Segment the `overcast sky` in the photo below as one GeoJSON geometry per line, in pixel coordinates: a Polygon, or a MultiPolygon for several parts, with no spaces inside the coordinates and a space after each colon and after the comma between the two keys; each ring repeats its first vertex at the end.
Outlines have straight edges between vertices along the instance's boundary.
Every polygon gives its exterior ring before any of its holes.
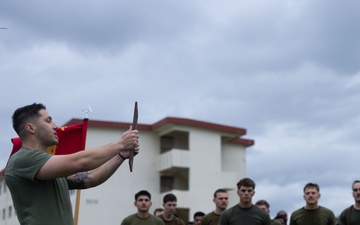
{"type": "Polygon", "coordinates": [[[62,125],[71,119],[84,117],[83,106],[90,105],[93,111],[89,119],[123,122],[131,122],[134,101],[139,101],[139,123],[152,124],[168,116],[187,118],[248,129],[245,138],[254,139],[256,144],[247,150],[247,175],[255,180],[257,185],[254,201],[263,198],[269,201],[272,217],[279,209],[284,209],[290,213],[305,204],[302,195],[303,186],[309,182],[317,182],[321,188],[320,204],[333,210],[336,215],[352,203],[351,184],[354,179],[359,179],[360,141],[359,137],[360,125],[359,107],[360,91],[360,1],[305,0],[163,1],[154,0],[150,1],[66,1],[8,1],[0,0],[0,27],[8,29],[0,29],[0,168],[5,167],[12,145],[10,139],[16,135],[12,128],[11,117],[16,108],[35,102],[44,103],[58,125],[62,125]]]}

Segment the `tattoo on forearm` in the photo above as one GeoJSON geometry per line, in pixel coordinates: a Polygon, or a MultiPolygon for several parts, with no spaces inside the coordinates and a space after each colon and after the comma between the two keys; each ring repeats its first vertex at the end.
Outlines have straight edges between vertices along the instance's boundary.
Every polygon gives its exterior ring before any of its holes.
{"type": "Polygon", "coordinates": [[[86,183],[87,180],[90,180],[89,173],[87,172],[80,172],[66,178],[66,181],[67,179],[69,189],[85,189],[87,188],[86,183]]]}

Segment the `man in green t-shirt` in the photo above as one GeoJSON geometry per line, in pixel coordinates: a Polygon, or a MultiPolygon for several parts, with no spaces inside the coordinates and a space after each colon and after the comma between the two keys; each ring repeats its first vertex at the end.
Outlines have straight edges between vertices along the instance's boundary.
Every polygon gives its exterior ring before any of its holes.
{"type": "MultiPolygon", "coordinates": [[[[254,204],[258,207],[266,212],[270,215],[270,205],[267,201],[262,199],[263,200],[259,200],[254,204]]],[[[281,225],[280,222],[274,219],[275,220],[271,220],[271,225],[281,225]]]]}
{"type": "Polygon", "coordinates": [[[320,199],[320,188],[318,184],[313,183],[309,183],[305,185],[303,190],[304,194],[304,199],[306,202],[305,206],[295,211],[291,214],[290,221],[290,225],[335,225],[336,221],[334,213],[330,210],[322,206],[318,205],[318,199],[320,199]]]}
{"type": "Polygon", "coordinates": [[[185,225],[185,222],[176,215],[177,199],[175,195],[170,193],[168,194],[167,194],[163,197],[163,201],[164,213],[158,217],[160,218],[164,221],[165,225],[185,225]]]}
{"type": "Polygon", "coordinates": [[[125,218],[121,223],[121,225],[164,225],[164,223],[159,217],[149,214],[149,210],[152,204],[151,199],[151,195],[148,191],[144,190],[142,190],[135,194],[135,200],[134,204],[137,209],[137,213],[131,215],[125,218]]]}
{"type": "Polygon", "coordinates": [[[252,199],[255,193],[255,182],[249,178],[242,178],[237,184],[237,193],[240,199],[240,203],[224,211],[220,216],[219,225],[245,225],[243,224],[250,225],[271,225],[271,221],[268,213],[260,209],[252,203],[252,199]]]}
{"type": "Polygon", "coordinates": [[[217,189],[214,193],[213,198],[214,196],[213,201],[215,205],[215,210],[207,214],[203,217],[201,221],[201,225],[218,225],[218,223],[221,213],[227,208],[228,204],[228,194],[226,190],[224,189],[217,189]]]}
{"type": "Polygon", "coordinates": [[[50,155],[45,152],[47,148],[58,144],[58,138],[56,134],[57,126],[43,104],[39,103],[35,103],[17,109],[14,113],[12,118],[13,122],[13,128],[19,136],[22,143],[20,150],[13,154],[10,158],[5,171],[5,180],[11,194],[15,210],[20,224],[37,225],[70,225],[74,224],[69,193],[69,189],[82,189],[94,187],[106,181],[130,155],[130,149],[134,149],[137,154],[139,150],[139,145],[138,141],[139,135],[137,130],[132,130],[131,127],[117,140],[109,144],[104,146],[67,155],[50,155]]]}
{"type": "Polygon", "coordinates": [[[355,203],[341,212],[339,219],[340,225],[359,225],[360,223],[360,180],[355,180],[352,185],[352,194],[355,201],[355,203]]]}

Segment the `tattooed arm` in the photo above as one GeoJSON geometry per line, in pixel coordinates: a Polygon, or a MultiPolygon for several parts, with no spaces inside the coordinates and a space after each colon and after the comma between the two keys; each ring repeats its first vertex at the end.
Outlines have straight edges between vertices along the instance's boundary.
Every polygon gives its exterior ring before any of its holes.
{"type": "Polygon", "coordinates": [[[80,172],[70,176],[66,177],[66,179],[68,183],[69,189],[84,189],[94,187],[101,184],[107,180],[119,167],[123,162],[124,160],[119,156],[117,155],[99,167],[93,170],[86,172],[80,172]]]}
{"type": "Polygon", "coordinates": [[[78,173],[73,175],[66,178],[68,185],[69,189],[85,189],[87,188],[85,184],[85,180],[89,178],[89,173],[87,172],[80,172],[78,173]]]}

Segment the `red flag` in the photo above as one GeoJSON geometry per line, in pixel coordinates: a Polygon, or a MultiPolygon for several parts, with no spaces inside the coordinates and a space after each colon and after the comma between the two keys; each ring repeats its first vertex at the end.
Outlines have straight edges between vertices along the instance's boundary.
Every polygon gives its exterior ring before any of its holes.
{"type": "MultiPolygon", "coordinates": [[[[46,152],[50,154],[60,155],[71,154],[85,149],[86,135],[87,134],[88,120],[89,119],[85,118],[83,124],[78,124],[61,127],[56,130],[57,135],[59,139],[58,144],[47,148],[46,152]]],[[[12,138],[11,140],[13,144],[13,148],[9,158],[22,147],[21,139],[17,137],[18,138],[12,138]]],[[[1,176],[5,174],[0,174],[1,176]]]]}
{"type": "Polygon", "coordinates": [[[79,124],[61,127],[62,128],[57,129],[57,135],[59,139],[59,141],[57,145],[53,146],[47,148],[46,152],[50,154],[61,155],[71,154],[81,150],[85,150],[86,132],[87,134],[88,119],[84,119],[84,123],[83,124],[79,124]]]}

